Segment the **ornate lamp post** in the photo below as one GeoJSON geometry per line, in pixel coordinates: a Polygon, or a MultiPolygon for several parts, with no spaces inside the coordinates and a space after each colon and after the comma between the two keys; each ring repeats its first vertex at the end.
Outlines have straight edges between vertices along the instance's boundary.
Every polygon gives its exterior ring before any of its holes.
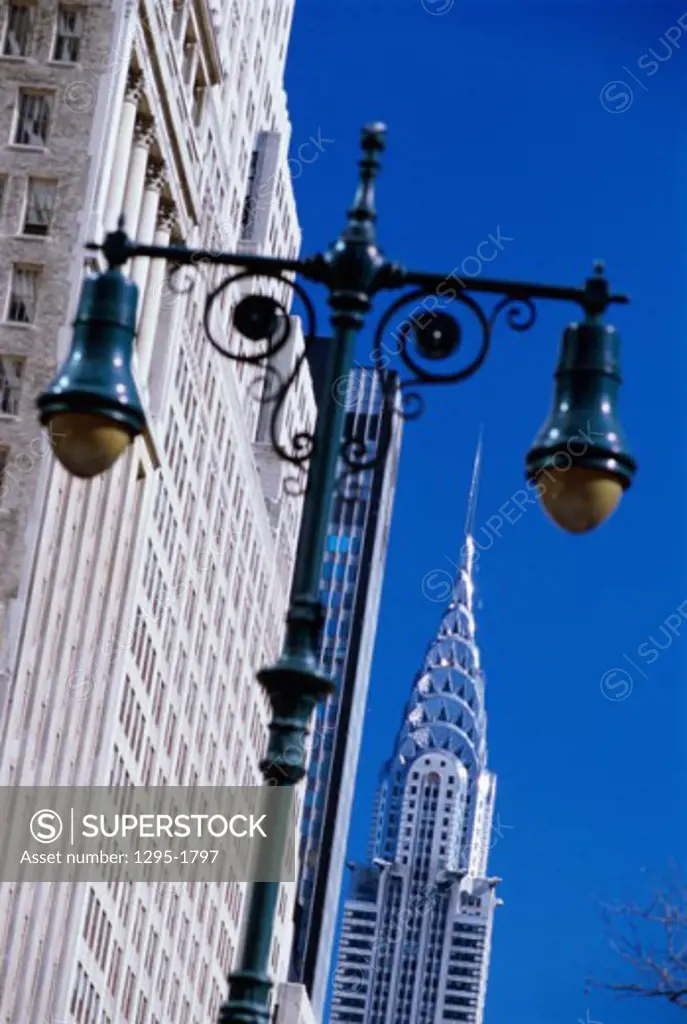
{"type": "MultiPolygon", "coordinates": [[[[314,306],[300,284],[285,275],[292,274],[327,288],[332,328],[326,376],[328,396],[353,367],[355,341],[376,294],[409,287],[385,312],[376,329],[372,362],[381,363],[384,333],[403,306],[433,294],[466,307],[476,319],[482,337],[479,352],[467,366],[436,372],[435,367],[459,353],[462,329],[450,313],[433,309],[425,326],[406,320],[397,332],[398,357],[410,375],[400,384],[404,402],[399,414],[415,418],[423,406],[417,387],[463,381],[479,370],[489,351],[494,324],[503,311],[511,328],[524,332],[536,322],[535,299],[563,300],[578,305],[584,319],[566,329],[557,374],[553,409],[526,458],[526,474],[552,518],[571,533],[586,532],[608,517],[631,482],[637,465],[627,451],[615,407],[620,378],[618,335],[600,319],[611,303],[627,303],[627,297],[611,295],[600,264],[583,288],[567,288],[480,278],[447,289],[448,276],[410,271],[385,259],[376,242],[374,184],[384,146],[385,126],[376,123],[363,129],[359,185],[344,232],[328,251],[301,261],[138,244],[127,237],[122,227],[93,249],[103,251],[109,270],[86,281],[76,321],[73,346],[65,364],[38,402],[42,423],[56,430],[55,455],[71,473],[89,478],[109,468],[145,424],[145,416],[131,368],[138,288],[120,270],[133,257],[164,259],[179,267],[206,264],[237,268],[206,297],[205,328],[210,343],[225,357],[263,366],[290,340],[288,310],[268,295],[242,297],[233,311],[233,328],[256,345],[255,355],[244,355],[226,349],[212,333],[211,316],[214,302],[231,285],[246,278],[265,277],[286,283],[300,296],[306,311],[306,337],[316,337],[314,306]],[[499,296],[488,317],[471,293],[499,296]]],[[[305,740],[312,711],[332,689],[332,682],[319,671],[319,643],[323,615],[319,597],[319,577],[338,459],[342,457],[350,474],[370,468],[363,442],[343,435],[345,409],[332,397],[321,405],[314,435],[295,435],[288,450],[278,442],[278,412],[306,357],[301,354],[292,373],[273,394],[272,443],[282,457],[301,468],[308,466],[308,478],[283,651],[276,664],[257,673],[272,705],[268,750],[260,768],[267,784],[293,786],[305,776],[305,740]]],[[[271,982],[267,973],[279,884],[254,883],[247,907],[247,920],[238,968],[229,977],[229,997],[219,1013],[222,1024],[268,1024],[271,982]]]]}

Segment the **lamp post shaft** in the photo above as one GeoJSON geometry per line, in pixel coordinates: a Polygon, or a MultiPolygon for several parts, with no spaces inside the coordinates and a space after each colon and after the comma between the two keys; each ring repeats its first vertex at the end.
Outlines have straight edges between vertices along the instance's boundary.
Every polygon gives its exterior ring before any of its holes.
{"type": "Polygon", "coordinates": [[[341,446],[346,401],[336,401],[333,392],[337,382],[349,380],[356,334],[352,328],[335,328],[333,340],[329,343],[327,364],[317,420],[314,448],[309,471],[307,488],[302,514],[291,595],[290,609],[284,648],[286,652],[295,654],[302,649],[305,640],[306,657],[313,655],[319,661],[319,637],[321,606],[319,598],[321,567],[325,547],[329,512],[335,485],[336,468],[341,446]],[[313,613],[317,618],[317,635],[304,636],[301,627],[310,623],[313,613]]]}
{"type": "MultiPolygon", "coordinates": [[[[334,685],[319,670],[320,636],[323,615],[319,594],[320,574],[344,422],[345,404],[334,400],[333,391],[336,382],[349,376],[352,365],[357,323],[340,314],[333,316],[334,332],[329,347],[325,381],[319,409],[302,516],[283,651],[276,664],[260,671],[258,677],[270,696],[273,711],[267,753],[260,766],[267,785],[295,786],[306,773],[306,741],[310,720],[318,701],[332,691],[334,685]]],[[[269,977],[269,961],[280,883],[259,881],[251,885],[239,963],[229,979],[229,998],[220,1011],[220,1024],[268,1024],[272,982],[269,977]]],[[[283,857],[294,822],[293,814],[278,823],[278,830],[271,838],[273,856],[283,857]]]]}
{"type": "Polygon", "coordinates": [[[240,953],[240,967],[230,976],[230,993],[228,1002],[221,1007],[220,1020],[239,1024],[265,1024],[269,1021],[271,981],[268,972],[273,929],[278,901],[280,883],[275,880],[284,862],[284,854],[289,837],[289,825],[293,824],[292,801],[279,801],[272,804],[271,828],[272,832],[269,846],[261,844],[258,849],[257,876],[272,880],[252,882],[247,902],[247,911],[240,953]]]}

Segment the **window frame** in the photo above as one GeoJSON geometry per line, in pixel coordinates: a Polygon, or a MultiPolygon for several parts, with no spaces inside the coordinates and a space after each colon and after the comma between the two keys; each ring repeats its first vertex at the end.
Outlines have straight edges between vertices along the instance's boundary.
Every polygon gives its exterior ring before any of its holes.
{"type": "Polygon", "coordinates": [[[0,52],[0,58],[18,61],[24,61],[31,57],[35,31],[36,7],[34,0],[10,0],[7,5],[7,9],[2,28],[2,48],[0,52]],[[13,12],[23,9],[29,10],[29,24],[27,45],[25,52],[15,53],[7,52],[11,20],[13,12]]]}
{"type": "Polygon", "coordinates": [[[86,11],[85,5],[81,3],[59,3],[57,9],[54,33],[51,48],[51,63],[69,66],[79,65],[83,45],[85,37],[86,11]],[[60,19],[63,14],[68,15],[72,13],[81,17],[81,30],[79,35],[69,35],[60,32],[60,19]],[[57,48],[61,39],[68,41],[77,40],[77,53],[75,58],[64,59],[57,55],[57,48]]]}
{"type": "Polygon", "coordinates": [[[22,85],[18,87],[15,108],[15,115],[12,122],[12,130],[10,142],[11,147],[18,147],[25,150],[44,151],[47,147],[51,132],[54,109],[55,91],[22,85]],[[32,142],[22,142],[18,140],[22,115],[22,100],[26,97],[40,97],[46,101],[47,115],[45,119],[45,136],[40,144],[32,142]]]}
{"type": "Polygon", "coordinates": [[[8,353],[0,353],[0,367],[5,362],[19,368],[15,374],[16,380],[12,380],[10,374],[5,374],[3,369],[0,379],[0,419],[15,419],[19,417],[19,410],[21,401],[27,361],[26,357],[21,355],[8,353]],[[7,410],[2,407],[5,396],[12,399],[12,403],[15,407],[15,411],[7,410]],[[6,388],[3,380],[7,381],[6,388]]]}
{"type": "MultiPolygon", "coordinates": [[[[21,237],[38,238],[45,238],[50,236],[56,208],[58,183],[57,179],[29,176],[26,185],[20,232],[21,237]],[[36,230],[27,230],[27,219],[31,203],[32,185],[52,186],[52,200],[44,231],[36,230]]],[[[32,226],[37,227],[42,226],[35,222],[32,226]]]]}
{"type": "Polygon", "coordinates": [[[5,325],[9,324],[18,325],[24,327],[35,325],[38,303],[38,285],[42,268],[34,265],[20,262],[11,264],[9,282],[4,321],[5,325]],[[32,318],[27,320],[10,318],[10,314],[13,300],[13,287],[15,282],[15,278],[18,272],[23,272],[32,275],[35,283],[35,293],[33,299],[34,305],[32,318]]]}

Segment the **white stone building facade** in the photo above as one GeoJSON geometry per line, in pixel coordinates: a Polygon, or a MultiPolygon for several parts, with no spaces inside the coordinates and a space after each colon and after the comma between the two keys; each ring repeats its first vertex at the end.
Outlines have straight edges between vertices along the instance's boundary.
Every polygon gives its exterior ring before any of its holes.
{"type": "MultiPolygon", "coordinates": [[[[103,268],[99,258],[87,259],[84,244],[114,227],[122,210],[129,233],[140,240],[296,256],[300,238],[287,160],[290,130],[282,81],[294,0],[78,0],[21,0],[0,6],[0,583],[0,785],[257,784],[268,709],[253,672],[276,655],[281,637],[300,513],[299,501],[284,494],[281,469],[266,445],[255,373],[222,358],[203,340],[203,287],[219,278],[207,268],[175,293],[165,264],[138,259],[127,270],[141,287],[135,367],[150,426],[109,473],[88,483],[68,477],[51,455],[49,439],[38,428],[34,401],[66,354],[84,271],[103,268]]],[[[243,885],[190,885],[166,890],[144,885],[16,885],[0,884],[0,1019],[7,1024],[26,1020],[97,1024],[199,1024],[216,1018],[235,953],[244,897],[243,885]]],[[[315,411],[310,377],[303,372],[281,419],[284,434],[313,426],[315,411]]],[[[271,961],[274,978],[286,978],[294,886],[283,885],[271,961]]],[[[231,295],[218,309],[217,332],[228,345],[240,344],[228,323],[231,295]]],[[[304,342],[295,316],[288,359],[295,359],[304,342]]],[[[285,302],[289,289],[273,285],[285,302]]]]}

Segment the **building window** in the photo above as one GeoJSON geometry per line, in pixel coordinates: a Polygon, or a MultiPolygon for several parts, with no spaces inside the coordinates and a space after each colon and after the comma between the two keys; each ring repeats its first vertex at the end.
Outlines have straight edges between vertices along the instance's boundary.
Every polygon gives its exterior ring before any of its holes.
{"type": "Polygon", "coordinates": [[[24,365],[24,358],[0,355],[0,414],[12,416],[17,416],[18,414],[24,365]]]}
{"type": "Polygon", "coordinates": [[[29,53],[33,30],[34,9],[32,4],[26,3],[20,1],[9,3],[9,8],[3,48],[3,55],[26,57],[29,53]]]}
{"type": "Polygon", "coordinates": [[[257,205],[256,200],[253,194],[259,157],[259,150],[252,151],[248,176],[246,196],[242,213],[241,232],[242,239],[248,240],[252,239],[257,205]]]}
{"type": "Polygon", "coordinates": [[[188,36],[183,49],[182,73],[183,79],[186,85],[190,85],[194,81],[198,58],[198,49],[194,39],[188,36]]]}
{"type": "Polygon", "coordinates": [[[14,140],[14,144],[38,147],[44,147],[47,141],[51,109],[51,98],[49,94],[21,89],[19,95],[19,103],[14,140]]]}
{"type": "Polygon", "coordinates": [[[37,296],[38,270],[31,268],[13,266],[10,292],[10,296],[7,320],[11,322],[29,324],[34,322],[37,296]]]}
{"type": "Polygon", "coordinates": [[[29,178],[26,208],[24,218],[23,231],[24,235],[46,236],[49,231],[55,204],[56,192],[57,187],[56,182],[29,178]]]}
{"type": "Polygon", "coordinates": [[[58,11],[57,29],[53,54],[53,60],[68,63],[76,63],[79,58],[81,41],[83,36],[84,20],[84,14],[81,9],[61,4],[58,11]]]}
{"type": "Polygon", "coordinates": [[[200,78],[196,80],[193,91],[192,115],[193,121],[196,127],[200,127],[202,122],[205,109],[205,104],[207,93],[207,89],[205,84],[200,78]]]}

